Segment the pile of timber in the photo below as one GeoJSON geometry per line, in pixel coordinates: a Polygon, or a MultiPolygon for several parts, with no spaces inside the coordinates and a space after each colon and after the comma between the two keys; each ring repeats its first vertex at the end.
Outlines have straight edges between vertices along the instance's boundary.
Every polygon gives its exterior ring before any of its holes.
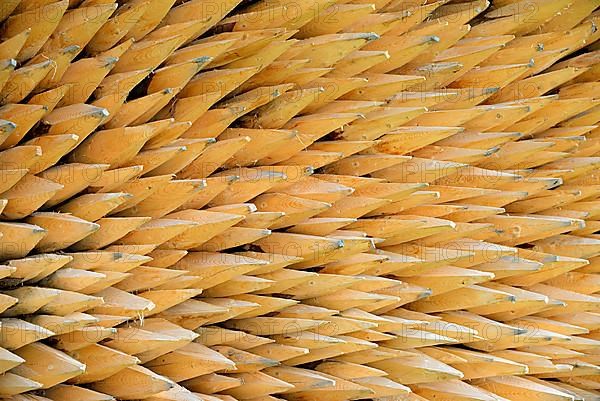
{"type": "Polygon", "coordinates": [[[367,399],[385,401],[600,401],[600,0],[215,0],[0,0],[0,399],[19,401],[338,401],[367,399]]]}

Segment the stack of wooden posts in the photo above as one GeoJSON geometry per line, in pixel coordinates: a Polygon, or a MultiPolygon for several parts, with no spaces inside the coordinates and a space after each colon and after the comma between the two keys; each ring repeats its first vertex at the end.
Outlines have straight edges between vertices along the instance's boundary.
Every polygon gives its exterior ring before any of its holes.
{"type": "Polygon", "coordinates": [[[181,401],[338,401],[364,399],[383,401],[600,401],[600,0],[351,0],[0,0],[0,398],[18,401],[101,401],[116,400],[181,401]]]}

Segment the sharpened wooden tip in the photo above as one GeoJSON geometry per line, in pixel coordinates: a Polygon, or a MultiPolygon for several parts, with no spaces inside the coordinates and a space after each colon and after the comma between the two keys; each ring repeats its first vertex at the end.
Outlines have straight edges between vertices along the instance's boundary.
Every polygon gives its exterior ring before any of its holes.
{"type": "Polygon", "coordinates": [[[0,10],[0,399],[19,401],[341,401],[356,400],[393,401],[597,401],[600,388],[600,142],[600,20],[598,0],[341,1],[321,0],[225,0],[210,4],[203,0],[2,0],[0,10]]]}

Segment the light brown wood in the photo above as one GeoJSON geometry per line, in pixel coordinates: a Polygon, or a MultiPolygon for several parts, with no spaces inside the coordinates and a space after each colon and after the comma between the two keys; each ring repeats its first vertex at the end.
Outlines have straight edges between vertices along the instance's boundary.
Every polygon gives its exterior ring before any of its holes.
{"type": "Polygon", "coordinates": [[[406,0],[223,1],[211,4],[201,0],[4,0],[0,6],[0,205],[0,398],[22,401],[76,400],[223,401],[343,401],[358,399],[417,401],[594,400],[599,397],[600,203],[599,6],[596,0],[495,0],[410,2],[406,0]]]}

